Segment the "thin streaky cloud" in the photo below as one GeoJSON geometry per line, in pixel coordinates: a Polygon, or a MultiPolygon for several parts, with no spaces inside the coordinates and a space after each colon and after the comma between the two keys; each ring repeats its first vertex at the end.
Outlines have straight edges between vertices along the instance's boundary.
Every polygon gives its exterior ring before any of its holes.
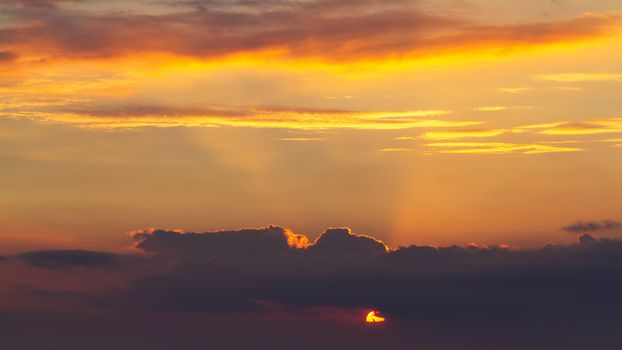
{"type": "Polygon", "coordinates": [[[533,77],[534,80],[539,81],[547,81],[563,83],[590,82],[622,82],[622,74],[614,73],[592,72],[578,72],[574,73],[546,74],[541,75],[537,75],[533,77]]]}
{"type": "Polygon", "coordinates": [[[490,112],[502,111],[511,110],[530,109],[534,109],[536,107],[530,106],[481,106],[474,109],[475,111],[490,112]]]}
{"type": "Polygon", "coordinates": [[[509,87],[505,88],[501,88],[497,89],[499,92],[511,94],[517,94],[529,91],[533,89],[534,88],[528,87],[516,87],[514,88],[509,87]]]}
{"type": "Polygon", "coordinates": [[[539,134],[554,135],[587,135],[609,133],[622,133],[622,118],[611,118],[607,119],[597,119],[578,122],[567,122],[557,126],[540,131],[539,134]]]}
{"type": "Polygon", "coordinates": [[[434,131],[426,132],[423,136],[424,139],[429,140],[450,140],[468,138],[480,138],[493,137],[505,134],[509,130],[503,129],[472,129],[468,130],[456,130],[434,131]]]}
{"type": "Polygon", "coordinates": [[[534,154],[549,153],[574,152],[583,151],[583,148],[554,146],[541,144],[522,144],[498,142],[441,142],[425,144],[426,146],[434,149],[438,153],[471,154],[534,154]]]}
{"type": "Polygon", "coordinates": [[[412,151],[412,149],[406,148],[383,148],[378,151],[383,152],[408,152],[412,151]]]}
{"type": "Polygon", "coordinates": [[[298,137],[295,137],[291,138],[281,138],[276,140],[283,141],[318,141],[325,140],[322,138],[310,138],[298,137]]]}

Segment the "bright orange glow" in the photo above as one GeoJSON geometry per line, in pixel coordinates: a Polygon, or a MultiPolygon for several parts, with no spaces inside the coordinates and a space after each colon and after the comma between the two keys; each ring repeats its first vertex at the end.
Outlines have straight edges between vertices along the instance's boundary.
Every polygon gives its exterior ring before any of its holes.
{"type": "Polygon", "coordinates": [[[309,241],[307,237],[303,235],[296,234],[290,231],[286,231],[285,233],[287,240],[288,246],[298,249],[304,249],[308,247],[309,243],[309,241]]]}
{"type": "Polygon", "coordinates": [[[385,318],[384,317],[380,317],[378,312],[376,311],[370,311],[367,315],[365,321],[368,323],[378,323],[385,322],[385,318]]]}

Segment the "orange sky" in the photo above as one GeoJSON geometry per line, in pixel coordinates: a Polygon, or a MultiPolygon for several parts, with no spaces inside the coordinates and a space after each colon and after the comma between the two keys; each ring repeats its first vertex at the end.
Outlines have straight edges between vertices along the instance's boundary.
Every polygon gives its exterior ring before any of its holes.
{"type": "Polygon", "coordinates": [[[576,220],[620,220],[622,185],[622,113],[619,96],[622,92],[622,7],[618,1],[527,1],[509,5],[507,1],[341,1],[198,2],[193,5],[146,1],[75,1],[44,0],[3,2],[0,9],[0,249],[7,251],[64,246],[122,249],[130,230],[148,227],[180,228],[201,231],[278,224],[314,238],[327,227],[349,226],[359,233],[372,234],[393,246],[415,243],[444,244],[476,242],[528,246],[567,241],[569,235],[558,228],[576,220]]]}

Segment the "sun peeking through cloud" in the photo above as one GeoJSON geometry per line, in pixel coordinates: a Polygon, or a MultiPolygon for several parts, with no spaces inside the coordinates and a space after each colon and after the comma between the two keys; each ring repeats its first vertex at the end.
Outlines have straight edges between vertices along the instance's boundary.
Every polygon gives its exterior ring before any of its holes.
{"type": "Polygon", "coordinates": [[[380,316],[378,315],[380,315],[378,311],[370,311],[366,316],[365,322],[368,323],[381,323],[385,322],[385,318],[380,316]]]}

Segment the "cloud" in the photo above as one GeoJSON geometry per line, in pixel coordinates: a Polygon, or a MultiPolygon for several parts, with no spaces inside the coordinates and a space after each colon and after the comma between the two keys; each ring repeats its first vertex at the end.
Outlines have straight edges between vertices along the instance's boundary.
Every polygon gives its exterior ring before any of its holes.
{"type": "Polygon", "coordinates": [[[509,130],[501,129],[469,129],[467,130],[457,130],[435,131],[426,132],[423,136],[424,139],[431,140],[450,140],[466,138],[473,138],[492,137],[501,135],[507,132],[509,130]]]}
{"type": "Polygon", "coordinates": [[[531,106],[481,106],[474,109],[475,111],[492,112],[504,111],[508,110],[527,109],[532,109],[535,107],[531,106]]]}
{"type": "Polygon", "coordinates": [[[19,254],[17,258],[33,266],[52,269],[63,269],[79,267],[90,268],[115,267],[120,265],[121,261],[120,257],[115,254],[82,250],[45,250],[43,251],[36,251],[19,254]]]}
{"type": "MultiPolygon", "coordinates": [[[[392,249],[373,237],[355,234],[348,228],[329,228],[311,243],[307,237],[277,226],[263,228],[197,233],[153,229],[133,231],[132,235],[136,248],[146,253],[154,265],[162,264],[163,268],[153,269],[139,263],[144,272],[128,284],[89,295],[90,291],[76,286],[89,285],[92,281],[79,279],[79,269],[61,270],[72,283],[70,287],[57,286],[57,280],[39,279],[36,286],[18,285],[22,297],[88,303],[89,308],[111,311],[123,318],[146,317],[171,314],[178,319],[196,319],[205,315],[213,315],[221,320],[244,320],[254,316],[267,321],[284,314],[289,321],[294,317],[326,317],[326,313],[313,316],[319,310],[344,310],[348,313],[360,314],[360,319],[339,321],[361,323],[369,310],[381,310],[393,329],[420,330],[431,330],[437,325],[442,334],[453,334],[466,328],[479,334],[497,334],[516,335],[515,330],[533,327],[547,331],[532,340],[539,344],[546,339],[546,349],[574,349],[551,334],[565,333],[574,340],[585,338],[594,341],[585,325],[593,325],[599,329],[599,339],[618,339],[621,285],[616,277],[622,273],[622,241],[596,238],[586,234],[568,245],[549,245],[536,249],[510,249],[505,246],[456,246],[438,247],[414,245],[392,249]]],[[[62,253],[61,265],[84,266],[84,257],[67,259],[62,253]]],[[[106,280],[116,280],[121,274],[121,269],[102,269],[97,273],[108,273],[106,280]]],[[[59,259],[46,257],[43,264],[57,266],[59,259]]],[[[458,348],[454,345],[430,349],[458,348]]]]}
{"type": "Polygon", "coordinates": [[[394,137],[393,140],[402,141],[410,141],[415,140],[418,138],[411,136],[401,136],[397,137],[394,137]]]}
{"type": "Polygon", "coordinates": [[[222,231],[198,233],[181,233],[176,231],[156,230],[152,229],[133,231],[132,236],[135,241],[135,247],[149,253],[172,257],[185,258],[203,258],[232,256],[238,258],[246,258],[257,255],[284,254],[290,253],[292,249],[303,248],[308,245],[308,239],[304,236],[296,234],[289,230],[276,226],[270,226],[265,228],[255,229],[245,229],[237,231],[222,231]]]}
{"type": "Polygon", "coordinates": [[[354,255],[371,256],[385,253],[389,250],[386,244],[369,236],[353,234],[349,228],[332,228],[326,230],[314,243],[308,250],[312,253],[323,255],[354,255]]]}
{"type": "Polygon", "coordinates": [[[43,123],[70,124],[81,128],[96,129],[130,129],[148,127],[227,127],[283,128],[308,130],[325,129],[355,129],[392,130],[412,128],[441,128],[480,125],[479,121],[456,121],[431,118],[449,114],[449,111],[435,110],[389,111],[364,111],[309,108],[273,107],[241,107],[219,108],[155,106],[120,106],[101,109],[81,108],[81,104],[41,106],[37,103],[33,106],[17,103],[13,105],[0,106],[0,110],[9,113],[14,117],[20,117],[43,123]]]}
{"type": "Polygon", "coordinates": [[[217,1],[181,2],[187,6],[167,6],[156,12],[141,11],[142,6],[128,6],[125,11],[83,11],[55,5],[53,1],[27,1],[20,7],[4,5],[7,13],[19,21],[19,25],[0,29],[0,46],[14,49],[25,55],[55,57],[102,58],[150,53],[164,53],[210,59],[238,54],[265,53],[282,57],[311,58],[332,61],[348,61],[375,58],[389,58],[426,55],[461,50],[477,50],[483,48],[506,49],[588,39],[609,34],[621,20],[617,14],[599,15],[591,14],[562,21],[493,26],[435,13],[428,13],[412,2],[392,0],[384,2],[370,1],[333,1],[223,2],[217,1]]]}
{"type": "Polygon", "coordinates": [[[580,220],[572,224],[562,227],[563,230],[572,233],[578,233],[597,232],[618,230],[622,229],[622,223],[613,220],[591,221],[582,221],[580,220]]]}
{"type": "Polygon", "coordinates": [[[18,58],[18,55],[12,52],[8,51],[0,51],[0,63],[5,62],[9,62],[13,61],[18,58]]]}
{"type": "Polygon", "coordinates": [[[622,271],[622,242],[582,236],[578,242],[563,246],[548,245],[540,249],[528,250],[513,250],[503,247],[454,246],[446,247],[412,246],[390,250],[381,242],[370,237],[355,235],[348,229],[328,229],[312,244],[296,249],[285,243],[288,230],[273,226],[269,228],[198,234],[156,231],[140,236],[139,248],[178,259],[179,263],[172,270],[136,280],[126,292],[106,301],[116,305],[144,310],[199,312],[267,312],[266,305],[286,305],[297,308],[334,307],[349,309],[378,308],[391,319],[424,322],[438,322],[444,320],[475,320],[489,324],[526,322],[535,317],[553,322],[585,322],[596,317],[614,321],[622,307],[618,300],[622,285],[610,279],[622,271]]]}
{"type": "Polygon", "coordinates": [[[564,73],[558,74],[540,75],[534,76],[534,80],[541,81],[549,81],[563,83],[588,82],[622,82],[622,74],[612,73],[604,73],[585,72],[581,73],[564,73]]]}
{"type": "Polygon", "coordinates": [[[622,133],[622,118],[616,117],[617,118],[599,119],[589,120],[578,122],[560,122],[557,126],[551,125],[551,128],[543,128],[544,130],[540,131],[541,134],[554,135],[586,135],[606,133],[622,133]]]}
{"type": "Polygon", "coordinates": [[[67,299],[73,301],[86,298],[83,292],[79,292],[68,290],[58,290],[44,289],[27,285],[19,286],[20,293],[26,295],[34,297],[38,297],[58,299],[67,299]]]}
{"type": "Polygon", "coordinates": [[[383,152],[408,152],[412,151],[412,149],[406,148],[383,148],[378,151],[383,152]]]}
{"type": "Polygon", "coordinates": [[[299,142],[308,141],[319,141],[324,140],[323,138],[319,138],[303,137],[291,137],[287,138],[281,138],[277,140],[284,141],[301,141],[299,142]]]}
{"type": "Polygon", "coordinates": [[[511,154],[515,153],[522,154],[538,154],[547,153],[574,152],[583,151],[582,148],[575,147],[555,146],[541,143],[531,144],[521,144],[497,142],[436,142],[425,145],[431,148],[436,152],[440,153],[459,154],[511,154]]]}
{"type": "Polygon", "coordinates": [[[525,92],[532,90],[532,88],[528,87],[508,87],[504,88],[501,88],[497,89],[499,92],[511,94],[517,94],[525,92]]]}

